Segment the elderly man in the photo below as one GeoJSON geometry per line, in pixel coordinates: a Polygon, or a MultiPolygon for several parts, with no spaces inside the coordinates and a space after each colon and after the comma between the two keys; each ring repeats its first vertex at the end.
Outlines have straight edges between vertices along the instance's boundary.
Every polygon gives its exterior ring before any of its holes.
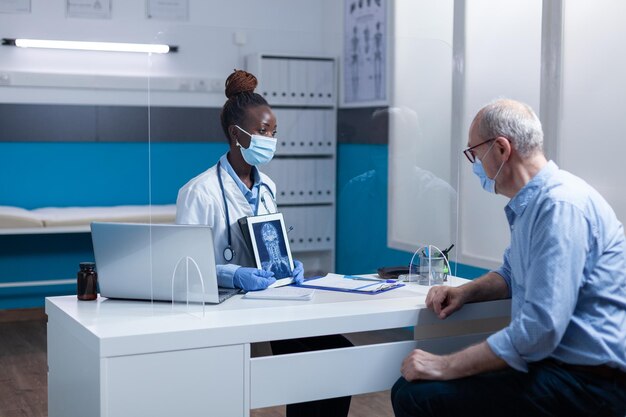
{"type": "Polygon", "coordinates": [[[547,161],[543,153],[543,135],[540,121],[529,106],[512,100],[496,100],[479,111],[470,127],[468,147],[464,152],[486,191],[501,194],[510,198],[505,210],[511,233],[511,240],[500,268],[460,287],[433,287],[425,300],[428,307],[443,320],[467,303],[512,297],[512,315],[510,324],[481,343],[450,355],[440,356],[419,350],[414,351],[402,362],[402,376],[393,387],[391,397],[396,416],[624,416],[626,412],[626,246],[623,227],[606,201],[588,183],[547,161]]]}

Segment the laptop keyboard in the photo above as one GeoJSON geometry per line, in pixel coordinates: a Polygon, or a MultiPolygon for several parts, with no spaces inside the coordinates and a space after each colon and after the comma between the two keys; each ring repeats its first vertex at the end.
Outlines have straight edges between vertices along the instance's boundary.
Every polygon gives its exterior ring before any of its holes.
{"type": "Polygon", "coordinates": [[[239,293],[241,291],[238,289],[218,289],[218,295],[219,301],[220,303],[229,298],[239,293]]]}

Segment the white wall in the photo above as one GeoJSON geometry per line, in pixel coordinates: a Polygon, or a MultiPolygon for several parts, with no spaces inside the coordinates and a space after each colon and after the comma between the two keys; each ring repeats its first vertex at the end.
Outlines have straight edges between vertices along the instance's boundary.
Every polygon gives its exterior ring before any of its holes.
{"type": "Polygon", "coordinates": [[[465,1],[465,26],[464,65],[456,67],[463,75],[463,90],[460,95],[463,99],[462,114],[453,114],[453,120],[461,119],[461,136],[453,139],[458,141],[456,151],[459,159],[460,179],[459,191],[460,211],[459,262],[489,268],[498,266],[501,262],[501,256],[509,241],[510,236],[503,209],[508,201],[506,197],[490,195],[481,189],[479,182],[471,170],[471,165],[460,152],[467,146],[467,133],[473,117],[483,105],[495,98],[506,97],[526,102],[539,114],[540,94],[541,47],[542,21],[542,2],[538,0],[510,0],[503,2],[488,0],[465,1]]]}
{"type": "Polygon", "coordinates": [[[611,0],[597,0],[593,2],[564,2],[563,17],[563,43],[562,96],[560,138],[557,152],[558,162],[562,168],[582,177],[599,191],[613,207],[622,223],[626,222],[626,194],[624,184],[626,177],[626,118],[624,112],[626,97],[626,50],[623,43],[626,38],[626,2],[611,0]]]}
{"type": "MultiPolygon", "coordinates": [[[[622,222],[626,222],[626,195],[623,190],[626,171],[624,167],[626,121],[623,103],[626,98],[626,52],[622,44],[626,36],[626,27],[623,23],[626,16],[626,3],[613,0],[589,1],[562,1],[561,5],[548,3],[542,29],[542,2],[517,0],[501,4],[485,0],[466,1],[466,21],[463,125],[466,133],[474,113],[487,101],[498,96],[510,97],[527,102],[540,114],[547,134],[544,140],[549,154],[561,167],[585,179],[605,197],[622,222]],[[545,68],[541,84],[541,64],[545,68]],[[541,60],[542,43],[544,48],[543,64],[541,60]]],[[[462,161],[460,165],[460,197],[461,205],[460,238],[462,262],[491,268],[499,264],[502,251],[509,241],[509,232],[502,209],[508,199],[484,195],[472,173],[470,165],[462,161]]]]}
{"type": "MultiPolygon", "coordinates": [[[[4,46],[0,47],[0,74],[18,71],[72,74],[92,74],[128,76],[205,77],[222,82],[233,69],[243,67],[245,55],[254,52],[285,53],[305,55],[339,55],[341,43],[336,41],[341,17],[341,3],[334,0],[238,0],[220,1],[190,0],[190,20],[186,22],[168,22],[146,19],[145,0],[113,1],[112,18],[108,20],[65,18],[65,0],[32,0],[31,14],[0,14],[1,37],[12,38],[34,38],[126,42],[158,42],[179,45],[179,53],[150,57],[141,54],[104,53],[49,50],[28,50],[4,46]],[[241,47],[234,44],[234,31],[244,32],[248,42],[241,47]]],[[[83,89],[0,87],[0,102],[103,104],[146,104],[148,95],[143,91],[110,91],[83,89]]],[[[211,93],[196,93],[172,92],[151,94],[152,104],[199,106],[223,104],[224,96],[222,90],[211,93]]]]}

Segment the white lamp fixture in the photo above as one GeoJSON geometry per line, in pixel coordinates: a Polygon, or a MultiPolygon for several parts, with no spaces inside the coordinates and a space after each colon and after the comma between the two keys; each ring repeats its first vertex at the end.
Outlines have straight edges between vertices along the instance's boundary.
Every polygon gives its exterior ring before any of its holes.
{"type": "Polygon", "coordinates": [[[9,46],[15,46],[25,48],[35,48],[58,49],[74,50],[95,51],[120,52],[153,53],[164,54],[178,51],[178,47],[162,44],[115,43],[109,42],[62,41],[56,40],[19,39],[2,38],[2,45],[9,46]]]}

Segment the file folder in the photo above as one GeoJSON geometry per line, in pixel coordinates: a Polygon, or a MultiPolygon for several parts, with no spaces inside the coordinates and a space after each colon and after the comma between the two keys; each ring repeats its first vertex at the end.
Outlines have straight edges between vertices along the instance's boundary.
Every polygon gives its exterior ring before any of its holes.
{"type": "Polygon", "coordinates": [[[392,290],[405,285],[396,281],[391,282],[388,280],[363,277],[356,277],[329,273],[325,276],[312,278],[306,280],[299,286],[306,288],[334,291],[373,295],[392,290]]]}

